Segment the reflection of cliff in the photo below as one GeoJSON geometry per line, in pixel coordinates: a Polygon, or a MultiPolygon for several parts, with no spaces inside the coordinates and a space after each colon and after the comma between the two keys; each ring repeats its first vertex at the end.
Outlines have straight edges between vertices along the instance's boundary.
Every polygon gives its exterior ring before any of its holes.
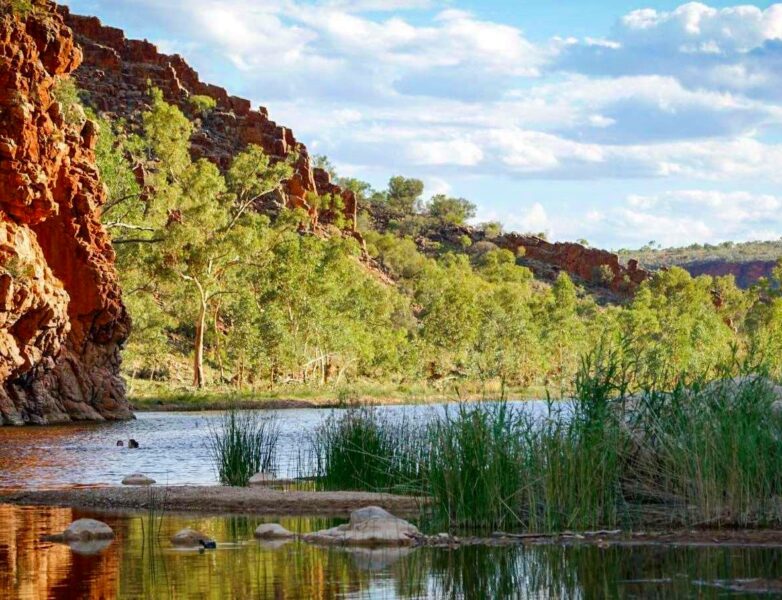
{"type": "Polygon", "coordinates": [[[68,546],[40,541],[42,536],[64,530],[77,517],[72,509],[58,508],[34,508],[0,505],[0,596],[35,599],[42,598],[57,598],[104,599],[117,597],[117,578],[119,561],[116,547],[111,547],[100,556],[80,556],[73,553],[68,546]]]}

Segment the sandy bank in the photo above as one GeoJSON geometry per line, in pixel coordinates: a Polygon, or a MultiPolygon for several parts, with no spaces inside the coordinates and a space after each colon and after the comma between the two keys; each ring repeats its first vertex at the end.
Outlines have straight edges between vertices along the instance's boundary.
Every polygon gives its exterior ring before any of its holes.
{"type": "Polygon", "coordinates": [[[337,492],[283,491],[261,487],[241,488],[217,486],[156,486],[152,488],[138,487],[103,487],[11,492],[0,492],[0,503],[24,505],[60,506],[87,509],[117,510],[124,509],[136,510],[148,508],[152,504],[167,511],[180,512],[267,514],[272,515],[313,515],[346,516],[353,510],[370,505],[379,506],[394,514],[413,516],[418,514],[422,499],[413,497],[364,492],[337,492]]]}

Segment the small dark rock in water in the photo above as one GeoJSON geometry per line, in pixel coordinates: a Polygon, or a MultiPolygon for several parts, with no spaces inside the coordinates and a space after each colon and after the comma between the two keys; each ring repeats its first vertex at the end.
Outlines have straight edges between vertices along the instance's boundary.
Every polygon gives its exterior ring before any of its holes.
{"type": "Polygon", "coordinates": [[[128,447],[132,449],[136,449],[139,448],[139,444],[136,440],[132,439],[129,439],[128,446],[128,447]]]}
{"type": "Polygon", "coordinates": [[[117,447],[124,447],[124,442],[122,440],[118,440],[116,444],[117,447]]]}

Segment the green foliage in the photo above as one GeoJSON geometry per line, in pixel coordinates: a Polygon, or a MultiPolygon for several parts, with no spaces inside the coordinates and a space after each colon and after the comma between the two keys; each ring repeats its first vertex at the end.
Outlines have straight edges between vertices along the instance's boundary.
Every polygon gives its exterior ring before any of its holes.
{"type": "Polygon", "coordinates": [[[501,223],[494,221],[490,222],[487,222],[480,225],[479,229],[483,231],[487,239],[494,239],[502,235],[503,231],[503,227],[501,223]]]}
{"type": "Polygon", "coordinates": [[[219,425],[210,431],[209,450],[220,482],[224,485],[242,487],[247,486],[251,477],[259,472],[275,474],[277,445],[280,433],[278,423],[274,418],[264,417],[255,412],[234,410],[226,411],[219,425]]]}
{"type": "Polygon", "coordinates": [[[518,493],[523,483],[523,473],[519,467],[523,462],[525,450],[518,434],[520,414],[504,403],[489,405],[459,406],[454,413],[449,411],[441,419],[436,419],[429,429],[429,451],[426,459],[427,489],[434,501],[436,516],[452,527],[511,528],[519,520],[513,515],[518,493]]]}
{"type": "Polygon", "coordinates": [[[440,194],[432,197],[427,207],[429,215],[444,224],[451,225],[464,225],[470,219],[475,217],[477,208],[476,205],[463,198],[453,198],[440,194]]]}
{"type": "MultiPolygon", "coordinates": [[[[139,135],[130,134],[122,122],[102,122],[96,156],[110,195],[102,216],[114,240],[125,297],[136,324],[125,363],[129,374],[177,374],[169,363],[192,359],[195,385],[277,390],[289,385],[342,389],[358,380],[431,385],[441,392],[469,387],[497,398],[540,386],[557,395],[572,395],[581,354],[601,341],[624,356],[634,356],[638,382],[653,372],[659,385],[670,385],[682,371],[712,376],[713,367],[734,354],[757,356],[770,375],[782,377],[782,302],[778,280],[772,279],[747,292],[738,289],[731,278],[693,278],[679,268],[661,272],[642,284],[632,300],[621,306],[600,306],[563,272],[553,284],[542,283],[511,253],[492,242],[502,232],[499,224],[483,224],[484,239],[475,243],[448,227],[472,217],[473,206],[465,200],[436,196],[423,208],[423,183],[395,176],[382,193],[357,180],[340,180],[372,207],[359,223],[368,253],[396,284],[382,283],[360,263],[361,247],[351,238],[302,236],[299,230],[310,218],[302,209],[278,211],[273,221],[254,209],[279,196],[281,182],[291,177],[293,158],[272,161],[259,146],[249,145],[223,173],[206,161],[192,162],[188,146],[193,126],[177,108],[166,104],[160,91],[154,91],[139,135]],[[143,190],[136,178],[144,175],[143,190]]],[[[328,222],[342,226],[343,197],[326,194],[306,198],[328,222]]],[[[610,272],[598,268],[591,279],[606,285],[610,272]]]]}
{"type": "Polygon", "coordinates": [[[40,3],[33,0],[5,0],[0,6],[0,10],[4,13],[8,12],[24,20],[36,7],[40,3]]]}
{"type": "Polygon", "coordinates": [[[389,180],[388,190],[383,198],[387,206],[399,214],[404,215],[410,215],[418,212],[420,208],[421,198],[424,190],[424,186],[423,182],[417,179],[407,178],[400,176],[394,176],[389,180]]]}
{"type": "Polygon", "coordinates": [[[195,111],[202,114],[214,109],[217,107],[217,101],[212,97],[205,95],[191,95],[188,99],[188,101],[195,111]]]}
{"type": "Polygon", "coordinates": [[[62,77],[57,79],[56,84],[52,90],[53,95],[55,100],[60,103],[64,119],[67,124],[81,126],[85,118],[85,112],[81,105],[80,92],[74,80],[69,77],[62,77]]]}

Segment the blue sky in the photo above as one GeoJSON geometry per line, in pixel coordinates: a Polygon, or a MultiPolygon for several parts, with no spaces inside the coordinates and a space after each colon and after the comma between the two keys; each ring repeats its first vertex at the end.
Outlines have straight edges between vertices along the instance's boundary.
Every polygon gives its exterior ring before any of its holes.
{"type": "Polygon", "coordinates": [[[479,205],[479,220],[497,219],[518,231],[544,231],[559,240],[584,238],[604,248],[637,247],[653,239],[665,245],[780,238],[782,228],[782,4],[715,2],[706,4],[663,1],[425,0],[68,0],[73,12],[96,15],[133,37],[148,38],[167,52],[180,53],[208,80],[269,109],[271,117],[292,129],[314,152],[328,155],[341,174],[359,177],[380,188],[395,173],[423,178],[428,194],[443,193],[467,197],[479,205]]]}

